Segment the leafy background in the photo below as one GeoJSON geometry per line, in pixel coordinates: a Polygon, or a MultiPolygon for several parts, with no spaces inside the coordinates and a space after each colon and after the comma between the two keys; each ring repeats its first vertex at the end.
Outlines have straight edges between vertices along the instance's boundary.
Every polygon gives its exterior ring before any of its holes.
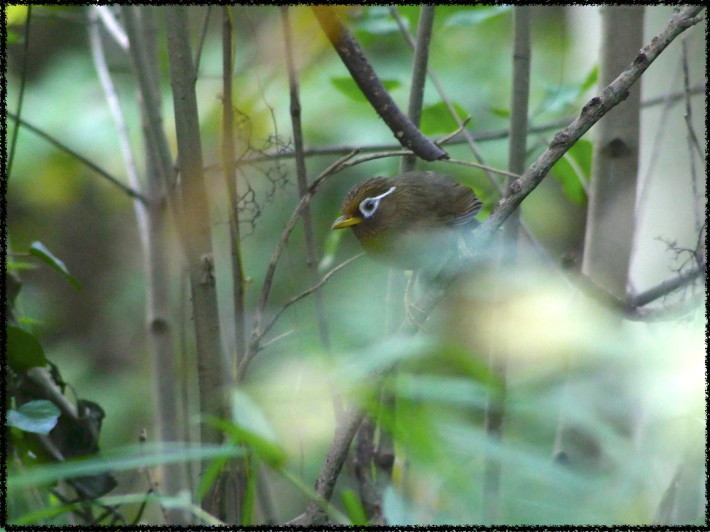
{"type": "MultiPolygon", "coordinates": [[[[245,386],[293,469],[310,484],[333,432],[328,385],[335,370],[337,387],[357,396],[365,370],[397,356],[407,362],[395,388],[400,401],[395,431],[409,466],[396,474],[408,475],[409,492],[388,489],[385,503],[392,523],[462,523],[475,521],[484,452],[500,453],[504,465],[507,523],[642,522],[652,516],[679,461],[689,452],[699,467],[703,429],[702,312],[665,324],[627,324],[611,333],[601,312],[540,265],[531,250],[525,250],[526,259],[515,271],[487,272],[481,281],[474,279],[442,308],[421,344],[383,344],[387,271],[363,259],[333,280],[324,293],[336,352],[329,361],[320,345],[309,299],[287,310],[272,334],[291,333],[258,357],[245,386]],[[583,426],[591,427],[611,452],[608,471],[590,476],[553,467],[549,460],[560,404],[583,426]],[[491,381],[485,374],[485,342],[511,337],[516,355],[511,361],[510,406],[504,444],[492,449],[481,428],[481,408],[491,381]],[[610,399],[643,403],[639,434],[619,436],[600,418],[610,399]],[[518,319],[509,331],[491,331],[486,294],[479,289],[493,278],[518,319]],[[571,357],[571,385],[561,378],[571,357]],[[608,381],[608,367],[618,376],[608,381]]],[[[152,429],[151,371],[146,348],[144,276],[131,200],[83,165],[26,129],[20,129],[9,183],[7,211],[11,264],[24,280],[19,305],[22,324],[33,331],[68,383],[107,410],[101,441],[103,451],[135,443],[142,428],[152,429]],[[27,254],[36,240],[62,260],[81,289],[27,254]]],[[[116,134],[90,57],[84,7],[35,7],[29,36],[22,35],[26,8],[15,6],[8,12],[8,109],[17,109],[23,67],[26,71],[22,117],[122,180],[125,174],[116,134]],[[23,55],[24,37],[30,41],[27,57],[23,55]]],[[[507,128],[510,83],[511,9],[506,7],[439,6],[429,62],[463,116],[470,115],[473,133],[507,128]]],[[[631,273],[633,287],[640,291],[669,277],[682,260],[667,249],[668,240],[693,249],[697,236],[690,211],[700,198],[687,179],[683,116],[679,110],[664,118],[658,106],[642,114],[641,170],[645,199],[639,214],[639,236],[631,273]],[[653,137],[659,130],[663,135],[659,154],[653,137]]],[[[293,8],[306,147],[392,144],[391,135],[347,79],[345,70],[320,33],[308,8],[293,8]]],[[[550,7],[535,10],[530,114],[533,126],[575,115],[596,89],[597,17],[594,7],[550,7]]],[[[278,11],[269,7],[235,7],[237,51],[235,104],[245,118],[240,125],[242,145],[272,152],[289,144],[288,89],[278,11]]],[[[523,217],[553,259],[581,252],[586,202],[581,180],[590,176],[592,136],[586,135],[523,205],[523,217]]],[[[246,168],[240,178],[251,185],[260,214],[242,242],[250,286],[246,296],[253,305],[268,258],[297,198],[292,162],[287,159],[246,168]]],[[[352,8],[352,27],[396,101],[406,109],[411,56],[385,6],[352,8]]],[[[359,252],[351,235],[330,233],[329,226],[347,189],[365,176],[396,174],[399,161],[386,158],[346,170],[324,187],[312,204],[317,241],[326,262],[359,252]]],[[[202,50],[197,87],[206,164],[219,162],[221,61],[218,19],[212,16],[202,50]]],[[[298,229],[274,280],[273,308],[308,286],[302,235],[298,229]]],[[[135,148],[140,152],[140,131],[135,90],[125,56],[108,39],[104,42],[135,148]]],[[[643,76],[643,100],[680,90],[678,47],[673,47],[643,76]]],[[[427,86],[422,128],[435,136],[455,129],[432,85],[427,86]]],[[[209,172],[215,250],[226,250],[227,219],[219,175],[209,172]]],[[[441,163],[431,166],[473,187],[490,209],[498,198],[480,171],[441,163]]],[[[272,488],[285,521],[303,505],[288,485],[274,478],[272,488]]],[[[226,253],[216,255],[221,314],[229,317],[231,306],[226,253]]],[[[704,81],[702,40],[699,31],[689,38],[692,82],[704,81]]],[[[480,143],[488,165],[504,169],[507,158],[506,139],[480,143]]],[[[175,147],[167,58],[162,56],[164,125],[175,147]]],[[[668,20],[671,7],[647,7],[646,42],[668,20]]],[[[556,129],[529,138],[530,161],[548,144],[556,129]]],[[[309,157],[308,172],[313,177],[335,159],[333,155],[309,157]]],[[[175,282],[174,295],[183,324],[190,324],[182,286],[175,282]]],[[[419,8],[403,6],[399,10],[414,32],[419,8]]],[[[205,8],[191,8],[195,46],[205,8]]],[[[465,146],[449,148],[452,158],[470,159],[465,146]]],[[[124,490],[139,489],[139,479],[128,474],[124,490]]],[[[695,100],[697,131],[704,118],[699,100],[695,100]]],[[[223,344],[230,345],[234,332],[224,327],[223,344]]],[[[10,136],[16,124],[8,119],[10,136]]]]}

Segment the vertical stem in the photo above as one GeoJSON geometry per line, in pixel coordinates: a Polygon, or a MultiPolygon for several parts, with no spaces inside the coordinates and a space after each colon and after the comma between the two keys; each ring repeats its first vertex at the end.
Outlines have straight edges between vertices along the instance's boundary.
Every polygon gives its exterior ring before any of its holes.
{"type": "MultiPolygon", "coordinates": [[[[436,6],[430,5],[421,6],[413,59],[412,78],[410,90],[408,109],[408,117],[417,128],[420,124],[429,53],[429,49],[436,6]]],[[[414,170],[416,166],[416,156],[412,155],[403,157],[400,166],[400,171],[404,172],[414,170]]]]}
{"type": "MultiPolygon", "coordinates": [[[[289,82],[290,108],[299,196],[303,197],[307,194],[308,186],[303,143],[303,135],[301,121],[301,111],[298,76],[293,55],[293,43],[288,5],[281,8],[289,82]]],[[[301,216],[303,222],[308,266],[312,283],[315,284],[318,280],[317,265],[317,254],[313,232],[310,207],[307,203],[302,211],[301,216]]],[[[330,353],[331,349],[329,330],[322,298],[322,291],[317,291],[314,295],[319,334],[323,346],[326,352],[330,353]]],[[[342,405],[334,389],[331,393],[336,419],[342,418],[342,405]]]]}
{"type": "MultiPolygon", "coordinates": [[[[178,395],[180,389],[177,368],[177,355],[175,347],[173,321],[171,316],[168,235],[169,216],[168,205],[164,200],[166,187],[160,169],[160,155],[152,147],[148,132],[152,129],[160,129],[157,124],[149,124],[150,116],[156,111],[159,117],[158,63],[155,44],[156,35],[152,8],[127,8],[132,11],[124,18],[128,35],[140,40],[130,40],[128,51],[132,56],[132,64],[135,71],[142,70],[139,75],[147,84],[139,86],[141,95],[150,94],[141,98],[141,112],[145,130],[146,173],[147,195],[151,201],[147,206],[135,200],[136,216],[144,221],[138,225],[144,232],[140,240],[144,243],[144,263],[147,277],[146,286],[147,297],[146,308],[148,327],[148,336],[154,382],[156,432],[160,442],[171,442],[184,440],[185,418],[178,395]],[[147,102],[153,102],[158,108],[150,112],[146,108],[147,102]],[[140,59],[135,57],[135,52],[140,48],[143,53],[140,59]]],[[[161,487],[165,494],[175,497],[181,490],[189,489],[187,464],[179,462],[162,466],[163,478],[161,487]]],[[[168,524],[189,524],[189,516],[185,511],[178,509],[166,509],[168,524]]],[[[129,168],[135,165],[130,153],[125,125],[118,125],[125,141],[122,145],[129,168]]],[[[122,124],[120,109],[114,109],[116,120],[122,124]]],[[[133,186],[138,186],[137,174],[130,178],[133,186]]],[[[100,38],[97,34],[96,44],[100,47],[100,38]]],[[[129,169],[129,175],[137,172],[129,169]]],[[[117,99],[112,107],[118,106],[117,99]]],[[[155,134],[162,135],[162,130],[155,134]]]]}
{"type": "MultiPolygon", "coordinates": [[[[599,285],[622,300],[626,296],[630,256],[634,234],[640,127],[640,84],[636,84],[629,91],[629,95],[623,103],[610,111],[596,125],[596,139],[589,190],[589,200],[582,272],[599,285]]],[[[643,45],[643,6],[605,6],[600,9],[602,20],[602,45],[599,74],[599,87],[606,87],[629,63],[643,45]]]]}
{"type": "Polygon", "coordinates": [[[229,204],[229,221],[232,265],[233,294],[235,318],[235,349],[236,353],[235,366],[236,368],[245,354],[246,344],[244,296],[245,279],[241,254],[241,242],[239,220],[238,202],[239,196],[236,171],[236,160],[234,148],[234,118],[232,94],[233,87],[232,80],[232,72],[234,61],[232,50],[233,46],[231,13],[229,6],[224,6],[222,11],[223,17],[223,109],[222,159],[223,173],[228,194],[229,204]]]}
{"type": "MultiPolygon", "coordinates": [[[[232,93],[233,89],[232,71],[234,60],[233,55],[232,20],[229,6],[223,6],[222,11],[223,76],[222,129],[222,139],[221,154],[224,180],[228,195],[229,223],[231,252],[235,332],[235,354],[231,370],[235,375],[240,361],[246,355],[244,294],[245,280],[242,263],[238,205],[238,197],[236,166],[236,160],[234,148],[234,119],[232,93]]],[[[253,512],[248,495],[248,482],[250,478],[255,481],[249,458],[245,457],[232,460],[231,474],[233,481],[234,489],[231,493],[232,497],[232,507],[224,516],[230,518],[230,522],[244,523],[253,512]]]]}
{"type": "MultiPolygon", "coordinates": [[[[202,443],[221,443],[222,436],[219,430],[204,421],[211,417],[231,419],[227,393],[232,375],[222,354],[218,308],[207,191],[204,180],[202,152],[195,87],[196,77],[191,54],[186,7],[165,7],[165,19],[167,32],[170,72],[178,149],[178,159],[181,178],[180,187],[182,212],[180,218],[189,278],[197,355],[198,383],[200,403],[202,443]]],[[[203,508],[223,520],[234,522],[233,512],[237,508],[227,498],[231,492],[231,473],[228,468],[213,485],[212,491],[202,501],[203,508]]],[[[203,472],[208,466],[204,463],[203,472]]]]}
{"type": "MultiPolygon", "coordinates": [[[[530,7],[516,6],[514,10],[514,41],[512,63],[513,70],[512,77],[511,114],[508,171],[521,175],[525,168],[530,70],[530,7]]],[[[509,353],[509,345],[503,340],[498,345],[497,349],[492,350],[490,360],[491,369],[498,375],[502,383],[501,390],[489,394],[485,414],[485,430],[489,438],[500,443],[502,439],[505,414],[507,364],[509,353]]],[[[498,521],[501,495],[501,464],[498,458],[488,455],[484,466],[482,511],[484,524],[491,524],[498,521]]],[[[503,267],[508,267],[516,260],[518,235],[520,228],[519,211],[515,211],[505,223],[500,259],[503,267]]],[[[512,330],[514,323],[503,323],[502,330],[512,330]]],[[[501,312],[498,319],[509,322],[510,316],[501,312]]],[[[509,177],[507,185],[512,183],[513,179],[509,177]]]]}

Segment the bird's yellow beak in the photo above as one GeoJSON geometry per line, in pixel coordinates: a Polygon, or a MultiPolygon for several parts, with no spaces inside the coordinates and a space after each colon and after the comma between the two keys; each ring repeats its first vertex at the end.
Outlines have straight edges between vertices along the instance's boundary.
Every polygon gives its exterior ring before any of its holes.
{"type": "Polygon", "coordinates": [[[356,225],[362,222],[363,218],[357,216],[353,216],[343,215],[335,220],[330,228],[334,230],[336,229],[340,229],[356,225]]]}

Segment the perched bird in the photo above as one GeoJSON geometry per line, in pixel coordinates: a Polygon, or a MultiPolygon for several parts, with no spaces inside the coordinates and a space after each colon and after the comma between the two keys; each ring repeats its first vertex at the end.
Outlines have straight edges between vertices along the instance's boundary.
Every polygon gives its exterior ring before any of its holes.
{"type": "Polygon", "coordinates": [[[418,270],[431,268],[442,264],[456,252],[462,236],[471,231],[479,223],[474,218],[483,205],[471,189],[460,184],[451,178],[432,171],[414,171],[404,173],[393,178],[375,177],[362,181],[350,190],[341,206],[342,215],[333,222],[332,229],[340,229],[350,227],[368,255],[389,265],[404,270],[418,270]]]}

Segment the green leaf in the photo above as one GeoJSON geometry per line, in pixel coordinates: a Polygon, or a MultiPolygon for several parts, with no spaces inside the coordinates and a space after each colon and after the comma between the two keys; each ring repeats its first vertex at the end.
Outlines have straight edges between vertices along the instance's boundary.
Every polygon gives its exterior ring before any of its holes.
{"type": "Polygon", "coordinates": [[[231,445],[196,445],[178,442],[164,442],[160,443],[146,443],[105,452],[102,456],[35,467],[23,473],[9,477],[7,484],[8,489],[17,489],[29,486],[53,483],[62,478],[92,475],[109,472],[149,467],[176,462],[196,460],[206,460],[221,457],[240,456],[244,454],[242,447],[231,445]]]}
{"type": "Polygon", "coordinates": [[[341,498],[345,511],[353,525],[360,526],[364,526],[369,524],[362,504],[356,493],[352,490],[346,489],[342,494],[341,498]]]}
{"type": "MultiPolygon", "coordinates": [[[[363,103],[368,101],[353,79],[349,77],[339,77],[337,78],[331,78],[331,84],[339,91],[352,100],[363,103]]],[[[400,82],[396,80],[382,80],[383,85],[388,92],[401,86],[400,82]]]]}
{"type": "Polygon", "coordinates": [[[445,27],[471,25],[479,24],[491,19],[505,14],[511,11],[513,6],[507,5],[502,6],[476,6],[464,11],[458,11],[447,18],[444,24],[445,27]]]}
{"type": "Polygon", "coordinates": [[[48,434],[56,425],[59,416],[61,412],[51,401],[43,400],[35,400],[22,405],[16,410],[9,410],[7,414],[7,425],[15,427],[26,432],[44,434],[48,434]]]}
{"type": "Polygon", "coordinates": [[[58,258],[51,253],[41,242],[36,241],[31,244],[29,252],[62,274],[72,285],[77,290],[81,290],[81,285],[69,272],[65,264],[58,258]]]}
{"type": "Polygon", "coordinates": [[[25,372],[34,367],[40,367],[46,365],[47,361],[42,346],[32,333],[18,327],[12,326],[7,326],[7,356],[8,364],[11,369],[19,373],[25,372]]]}
{"type": "MultiPolygon", "coordinates": [[[[422,111],[420,126],[421,131],[426,135],[443,134],[450,133],[458,128],[457,123],[444,102],[440,102],[425,107],[422,111]]],[[[457,103],[453,102],[452,105],[459,118],[463,120],[469,115],[462,106],[457,103]]]]}
{"type": "Polygon", "coordinates": [[[489,111],[494,115],[503,118],[509,118],[510,116],[510,110],[506,108],[490,108],[489,111]]]}
{"type": "Polygon", "coordinates": [[[583,183],[588,183],[591,171],[592,155],[592,142],[585,140],[578,140],[566,154],[551,169],[552,176],[562,184],[565,194],[574,202],[581,205],[586,201],[586,193],[583,183]]]}
{"type": "Polygon", "coordinates": [[[590,71],[587,77],[583,82],[581,87],[583,91],[586,91],[593,87],[597,84],[598,78],[598,67],[594,66],[590,71]]]}

